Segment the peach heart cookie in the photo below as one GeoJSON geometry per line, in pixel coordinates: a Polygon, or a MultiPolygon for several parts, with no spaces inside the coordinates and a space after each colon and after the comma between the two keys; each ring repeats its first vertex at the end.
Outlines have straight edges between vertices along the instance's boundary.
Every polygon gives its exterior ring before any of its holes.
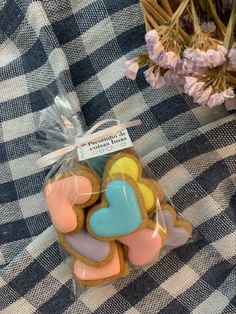
{"type": "Polygon", "coordinates": [[[93,267],[95,266],[88,265],[83,262],[79,259],[74,259],[72,268],[75,278],[81,285],[86,286],[94,286],[102,284],[125,276],[129,274],[128,263],[126,259],[125,259],[123,251],[120,245],[117,243],[115,247],[114,257],[106,264],[101,266],[93,267]]]}
{"type": "Polygon", "coordinates": [[[49,179],[44,189],[44,192],[47,204],[52,221],[55,227],[59,232],[68,233],[80,229],[84,223],[84,213],[83,208],[90,206],[96,202],[100,195],[100,184],[98,176],[91,170],[87,167],[78,165],[73,172],[64,174],[54,179],[49,179]]]}
{"type": "Polygon", "coordinates": [[[109,177],[104,181],[102,191],[102,200],[100,204],[95,206],[88,212],[87,221],[87,229],[95,238],[100,239],[113,240],[143,228],[147,225],[148,219],[143,197],[136,182],[128,175],[115,174],[111,177],[109,177]]]}
{"type": "Polygon", "coordinates": [[[104,178],[111,177],[112,179],[115,174],[121,174],[130,176],[137,184],[142,195],[144,199],[145,205],[147,211],[152,211],[156,206],[156,200],[158,196],[158,189],[155,185],[151,179],[147,179],[142,177],[142,166],[137,156],[130,150],[126,150],[117,154],[109,159],[106,165],[104,173],[104,178]]]}
{"type": "Polygon", "coordinates": [[[153,262],[159,255],[164,245],[167,235],[160,226],[155,224],[154,222],[150,221],[148,226],[145,228],[134,232],[128,235],[119,238],[118,241],[128,247],[128,258],[129,262],[136,266],[140,266],[148,264],[153,262]]]}
{"type": "Polygon", "coordinates": [[[165,243],[165,247],[171,249],[178,247],[183,245],[188,241],[192,234],[192,225],[186,220],[182,218],[177,219],[176,212],[174,208],[169,204],[164,204],[163,206],[162,204],[162,209],[157,211],[158,212],[154,214],[154,220],[163,227],[167,229],[168,235],[165,243]]]}
{"type": "Polygon", "coordinates": [[[67,251],[74,257],[89,265],[94,266],[100,266],[108,263],[113,258],[115,253],[116,247],[115,241],[110,241],[112,242],[98,240],[92,237],[88,232],[84,226],[83,228],[76,232],[72,234],[68,234],[58,233],[58,240],[67,251]]]}

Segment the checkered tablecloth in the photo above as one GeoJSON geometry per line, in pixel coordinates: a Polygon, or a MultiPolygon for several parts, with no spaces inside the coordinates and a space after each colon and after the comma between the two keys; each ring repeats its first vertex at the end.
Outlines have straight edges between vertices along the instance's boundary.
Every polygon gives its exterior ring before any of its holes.
{"type": "Polygon", "coordinates": [[[228,114],[222,106],[213,109],[198,107],[188,98],[172,88],[153,90],[146,84],[141,72],[134,83],[123,76],[122,68],[124,61],[144,51],[144,28],[142,14],[137,0],[0,0],[0,181],[0,263],[0,312],[4,314],[57,313],[101,313],[152,314],[156,313],[181,314],[190,313],[201,314],[236,313],[235,278],[235,219],[236,197],[235,189],[236,155],[235,139],[236,135],[235,114],[228,114]],[[144,124],[138,132],[131,134],[137,150],[162,184],[180,214],[191,221],[195,228],[194,240],[187,245],[164,254],[155,264],[133,272],[130,276],[113,284],[91,289],[75,288],[67,262],[62,260],[41,191],[45,173],[34,166],[39,154],[32,150],[30,143],[35,140],[35,132],[39,117],[39,111],[48,106],[40,91],[45,85],[53,89],[58,83],[65,88],[72,102],[84,116],[88,127],[101,117],[114,116],[123,121],[139,117],[144,124]]]}

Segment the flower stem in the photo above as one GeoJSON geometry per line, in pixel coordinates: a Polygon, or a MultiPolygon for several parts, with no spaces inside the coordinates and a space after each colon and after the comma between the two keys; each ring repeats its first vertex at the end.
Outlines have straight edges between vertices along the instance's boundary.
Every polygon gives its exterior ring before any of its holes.
{"type": "Polygon", "coordinates": [[[228,83],[232,85],[233,84],[235,88],[236,86],[236,77],[228,73],[227,74],[227,80],[230,82],[228,83]]]}
{"type": "Polygon", "coordinates": [[[140,67],[141,67],[148,63],[149,57],[148,53],[146,52],[147,53],[140,54],[138,58],[138,63],[140,67]]]}
{"type": "Polygon", "coordinates": [[[162,7],[165,9],[169,16],[172,16],[173,14],[171,7],[168,0],[161,0],[162,7]]]}
{"type": "Polygon", "coordinates": [[[154,24],[158,25],[158,24],[155,20],[156,18],[160,24],[164,24],[166,23],[166,19],[157,11],[154,9],[153,8],[151,4],[146,0],[140,0],[140,1],[144,8],[146,12],[146,16],[149,20],[153,27],[154,27],[154,24]],[[155,19],[152,17],[155,16],[155,19]]]}
{"type": "Polygon", "coordinates": [[[219,16],[221,9],[220,1],[218,0],[216,0],[216,11],[218,15],[219,16]]]}
{"type": "Polygon", "coordinates": [[[157,29],[160,25],[165,23],[165,21],[161,18],[163,17],[158,17],[158,19],[155,15],[155,19],[153,16],[150,11],[146,9],[146,17],[149,22],[152,26],[153,29],[157,29]]]}
{"type": "Polygon", "coordinates": [[[146,32],[150,32],[148,31],[152,30],[152,26],[151,25],[147,19],[145,12],[145,9],[142,3],[140,3],[141,8],[143,13],[145,26],[146,32]]]}
{"type": "MultiPolygon", "coordinates": [[[[232,42],[234,35],[234,29],[236,21],[236,0],[233,0],[233,4],[231,13],[229,21],[227,27],[224,39],[224,43],[225,48],[229,49],[232,43],[232,42]]],[[[228,60],[221,66],[220,72],[225,74],[227,70],[228,60]]]]}
{"type": "Polygon", "coordinates": [[[199,4],[201,8],[204,12],[207,12],[207,8],[208,4],[207,6],[207,0],[199,0],[199,4]]]}
{"type": "Polygon", "coordinates": [[[160,14],[161,15],[167,20],[171,19],[170,18],[170,14],[169,16],[168,13],[154,0],[155,1],[151,0],[147,0],[145,1],[149,2],[150,6],[152,6],[154,10],[160,14]]]}
{"type": "Polygon", "coordinates": [[[162,17],[165,21],[168,21],[170,17],[160,6],[156,4],[156,6],[154,1],[153,3],[153,0],[149,1],[151,0],[144,0],[142,1],[143,3],[152,14],[154,16],[162,17]]]}
{"type": "Polygon", "coordinates": [[[224,39],[224,46],[228,49],[229,49],[232,43],[234,35],[234,30],[236,22],[236,0],[233,0],[233,4],[231,13],[229,21],[227,27],[224,39]]]}
{"type": "Polygon", "coordinates": [[[216,11],[215,7],[212,2],[212,0],[208,0],[208,1],[210,8],[212,14],[214,18],[216,24],[221,31],[223,35],[224,35],[226,31],[226,27],[225,26],[219,17],[216,11]]]}
{"type": "Polygon", "coordinates": [[[161,24],[159,25],[163,24],[163,22],[159,21],[157,22],[147,10],[146,9],[145,16],[148,22],[152,27],[152,29],[156,29],[160,26],[158,25],[161,24]],[[158,23],[159,22],[159,24],[158,23]]]}
{"type": "Polygon", "coordinates": [[[198,18],[194,4],[193,0],[191,0],[191,11],[193,18],[194,30],[195,34],[197,34],[201,32],[201,28],[199,22],[198,23],[198,18]]]}
{"type": "Polygon", "coordinates": [[[172,17],[169,23],[171,26],[176,24],[176,23],[184,11],[189,2],[189,0],[183,0],[176,11],[175,12],[172,17]]]}

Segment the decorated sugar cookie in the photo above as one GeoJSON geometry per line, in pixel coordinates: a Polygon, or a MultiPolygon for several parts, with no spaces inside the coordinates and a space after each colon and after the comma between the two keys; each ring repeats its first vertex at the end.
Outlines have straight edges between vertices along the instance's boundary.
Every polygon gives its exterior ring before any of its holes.
{"type": "Polygon", "coordinates": [[[109,154],[108,154],[97,157],[92,158],[88,160],[87,161],[88,164],[102,179],[104,171],[107,161],[115,154],[113,153],[109,154]]]}
{"type": "Polygon", "coordinates": [[[136,266],[140,266],[145,265],[151,263],[158,257],[165,242],[167,235],[161,227],[161,226],[154,223],[150,221],[147,227],[120,238],[117,240],[128,247],[128,258],[129,262],[136,266]]]}
{"type": "Polygon", "coordinates": [[[162,210],[157,211],[157,212],[154,216],[154,220],[162,226],[167,229],[168,233],[168,235],[165,243],[165,247],[171,249],[184,245],[188,241],[192,234],[192,225],[186,220],[182,218],[177,219],[175,210],[174,209],[170,204],[166,204],[162,205],[162,210]]]}
{"type": "Polygon", "coordinates": [[[94,266],[100,266],[105,264],[109,262],[113,257],[116,249],[116,245],[115,241],[104,241],[98,240],[92,237],[88,232],[84,226],[83,228],[76,232],[72,234],[63,234],[58,232],[58,240],[67,251],[74,257],[89,265],[94,266]]]}
{"type": "Polygon", "coordinates": [[[58,231],[64,233],[75,231],[83,226],[84,222],[84,213],[83,208],[94,204],[100,195],[100,184],[99,179],[96,174],[87,167],[82,166],[78,166],[72,173],[66,173],[55,179],[50,179],[44,189],[45,196],[53,224],[58,231]]]}
{"type": "Polygon", "coordinates": [[[121,153],[117,154],[109,159],[106,165],[104,173],[104,178],[111,177],[111,178],[116,174],[122,174],[130,176],[137,184],[144,199],[145,205],[147,211],[152,211],[156,206],[156,200],[159,193],[158,186],[154,184],[152,180],[148,179],[142,177],[142,166],[137,156],[130,150],[124,150],[126,151],[121,153]]]}
{"type": "Polygon", "coordinates": [[[87,218],[87,229],[95,238],[100,239],[113,240],[143,228],[147,225],[148,219],[147,213],[143,197],[136,182],[129,176],[125,175],[114,174],[112,177],[108,177],[104,182],[102,190],[102,200],[100,204],[93,207],[89,212],[87,218]]]}
{"type": "Polygon", "coordinates": [[[72,267],[75,278],[81,285],[86,286],[94,286],[102,284],[109,281],[117,279],[124,276],[128,275],[129,271],[128,264],[127,260],[125,259],[123,251],[120,245],[119,246],[118,242],[115,248],[115,252],[113,257],[107,264],[100,266],[95,267],[88,265],[84,263],[79,259],[75,259],[72,267]]]}

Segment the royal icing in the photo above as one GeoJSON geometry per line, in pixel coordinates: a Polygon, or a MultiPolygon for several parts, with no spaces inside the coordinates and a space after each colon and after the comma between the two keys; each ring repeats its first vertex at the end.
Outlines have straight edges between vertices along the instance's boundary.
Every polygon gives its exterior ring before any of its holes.
{"type": "Polygon", "coordinates": [[[84,176],[79,176],[74,175],[51,183],[46,186],[44,191],[47,203],[52,220],[53,224],[55,225],[56,229],[63,233],[67,233],[72,231],[76,229],[77,225],[77,215],[73,209],[73,205],[78,204],[83,204],[87,202],[90,198],[93,191],[92,185],[89,179],[84,176]]]}
{"type": "Polygon", "coordinates": [[[113,154],[109,154],[105,155],[89,159],[88,162],[89,166],[101,177],[102,177],[104,172],[105,166],[108,160],[112,155],[113,154]]]}
{"type": "Polygon", "coordinates": [[[73,267],[75,276],[80,280],[84,281],[89,280],[98,280],[108,278],[119,274],[121,270],[119,255],[117,250],[117,248],[114,256],[112,260],[107,264],[103,266],[96,267],[90,266],[86,264],[79,260],[76,260],[73,267]]]}
{"type": "Polygon", "coordinates": [[[159,254],[161,250],[162,246],[162,239],[160,235],[156,231],[151,229],[145,228],[146,229],[139,230],[133,233],[123,237],[119,238],[119,241],[129,247],[128,256],[129,260],[132,264],[137,266],[144,265],[151,263],[159,254]]]}
{"type": "Polygon", "coordinates": [[[109,171],[109,175],[112,177],[113,174],[120,173],[126,174],[133,178],[137,183],[144,199],[146,208],[149,210],[154,206],[155,200],[154,195],[151,189],[145,184],[141,183],[137,181],[139,177],[140,173],[138,172],[140,171],[137,162],[131,158],[124,156],[115,161],[112,165],[109,171]]]}
{"type": "Polygon", "coordinates": [[[160,225],[164,228],[164,227],[168,230],[168,235],[165,243],[165,247],[171,249],[184,245],[189,239],[191,235],[184,227],[174,225],[174,218],[170,211],[168,210],[163,209],[163,210],[157,212],[157,220],[160,225]]]}
{"type": "Polygon", "coordinates": [[[130,184],[123,180],[117,179],[110,182],[107,186],[105,192],[105,197],[109,205],[108,207],[100,208],[96,210],[92,213],[90,217],[89,224],[91,231],[96,235],[102,237],[116,237],[125,235],[134,231],[139,227],[142,222],[142,214],[135,190],[130,184]]]}
{"type": "Polygon", "coordinates": [[[95,261],[101,261],[105,260],[108,256],[110,252],[111,247],[109,242],[105,241],[101,241],[94,238],[89,234],[85,228],[82,228],[80,231],[73,234],[66,234],[65,236],[65,240],[74,250],[88,259],[95,261]]]}

